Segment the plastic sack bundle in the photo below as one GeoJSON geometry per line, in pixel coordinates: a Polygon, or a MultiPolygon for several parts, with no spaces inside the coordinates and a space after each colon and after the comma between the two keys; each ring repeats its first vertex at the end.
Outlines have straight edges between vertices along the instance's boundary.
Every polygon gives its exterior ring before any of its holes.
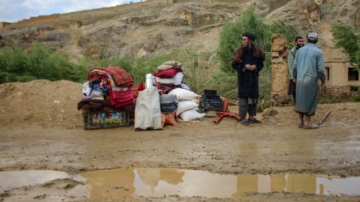
{"type": "Polygon", "coordinates": [[[135,114],[135,130],[161,129],[163,129],[162,124],[162,120],[160,108],[160,103],[158,90],[156,87],[152,86],[148,88],[138,92],[138,97],[136,101],[135,114]]]}
{"type": "Polygon", "coordinates": [[[176,95],[172,95],[164,94],[161,96],[160,97],[160,108],[162,113],[166,113],[168,114],[172,113],[177,110],[178,104],[178,100],[176,95]]]}

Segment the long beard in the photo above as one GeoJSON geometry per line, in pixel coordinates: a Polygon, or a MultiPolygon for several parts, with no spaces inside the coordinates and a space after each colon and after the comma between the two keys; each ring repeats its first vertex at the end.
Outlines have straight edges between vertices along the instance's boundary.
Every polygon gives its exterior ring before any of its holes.
{"type": "Polygon", "coordinates": [[[247,44],[245,47],[243,44],[243,50],[250,50],[251,48],[250,44],[247,44]]]}

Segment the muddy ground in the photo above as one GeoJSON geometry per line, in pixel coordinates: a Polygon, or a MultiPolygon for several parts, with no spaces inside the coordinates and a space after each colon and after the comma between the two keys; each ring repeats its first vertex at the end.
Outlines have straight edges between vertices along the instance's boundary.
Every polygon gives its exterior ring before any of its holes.
{"type": "MultiPolygon", "coordinates": [[[[187,122],[179,122],[177,126],[165,126],[164,130],[150,131],[134,131],[133,127],[127,127],[98,130],[83,130],[81,112],[76,109],[76,104],[81,97],[81,84],[65,81],[51,82],[42,80],[25,83],[0,84],[0,171],[41,170],[63,171],[73,176],[91,171],[116,169],[167,168],[207,171],[215,174],[248,176],[252,175],[299,174],[310,174],[347,177],[360,177],[360,103],[344,103],[318,106],[317,114],[312,118],[315,123],[319,122],[327,111],[331,111],[330,115],[318,130],[297,129],[297,115],[292,107],[273,108],[278,112],[275,116],[257,116],[264,122],[259,125],[242,126],[233,119],[225,118],[218,124],[213,123],[214,118],[205,118],[201,121],[187,122]]],[[[274,193],[245,193],[232,198],[180,197],[176,195],[168,195],[160,197],[140,197],[113,198],[105,195],[101,198],[93,198],[90,194],[86,197],[74,194],[76,185],[83,183],[74,178],[70,179],[59,179],[29,187],[25,186],[12,188],[0,187],[0,201],[360,201],[360,197],[343,195],[335,196],[327,196],[303,193],[290,193],[282,191],[274,193]]],[[[237,112],[237,107],[233,106],[230,111],[237,112]]]]}

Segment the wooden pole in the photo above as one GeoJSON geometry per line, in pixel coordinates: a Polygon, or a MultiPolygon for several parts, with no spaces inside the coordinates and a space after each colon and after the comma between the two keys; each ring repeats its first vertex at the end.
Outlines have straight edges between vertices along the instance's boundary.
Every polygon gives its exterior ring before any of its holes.
{"type": "Polygon", "coordinates": [[[318,124],[319,125],[321,125],[323,123],[330,113],[330,112],[329,110],[318,124]]]}

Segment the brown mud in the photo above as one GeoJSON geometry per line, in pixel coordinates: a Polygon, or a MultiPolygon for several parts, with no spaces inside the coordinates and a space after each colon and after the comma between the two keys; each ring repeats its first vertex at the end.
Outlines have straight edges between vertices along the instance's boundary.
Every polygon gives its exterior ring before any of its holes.
{"type": "MultiPolygon", "coordinates": [[[[356,177],[360,176],[360,103],[346,103],[323,105],[318,106],[317,114],[312,118],[315,123],[319,122],[327,111],[332,112],[319,129],[311,130],[297,128],[297,115],[292,107],[273,108],[278,112],[275,116],[256,116],[264,122],[246,127],[229,118],[225,118],[218,124],[213,123],[214,118],[205,118],[201,121],[187,122],[179,122],[177,126],[165,126],[164,130],[150,131],[135,131],[132,126],[119,128],[96,130],[83,130],[81,111],[76,110],[76,104],[81,97],[81,84],[65,81],[51,82],[42,80],[25,83],[12,83],[0,85],[0,171],[48,170],[63,171],[71,175],[80,175],[90,171],[121,169],[129,169],[164,168],[178,170],[186,169],[208,172],[218,175],[251,176],[258,175],[266,176],[304,174],[304,175],[325,176],[356,177]]],[[[90,195],[83,195],[75,188],[85,183],[75,178],[68,179],[57,179],[29,187],[25,186],[7,189],[1,186],[0,201],[111,201],[110,195],[97,200],[90,195]]],[[[274,193],[245,192],[232,198],[213,198],[170,195],[159,197],[149,197],[143,196],[112,199],[122,201],[360,201],[360,197],[344,195],[320,195],[303,192],[294,192],[278,191],[274,193]]],[[[236,106],[229,109],[236,113],[236,106]]]]}

